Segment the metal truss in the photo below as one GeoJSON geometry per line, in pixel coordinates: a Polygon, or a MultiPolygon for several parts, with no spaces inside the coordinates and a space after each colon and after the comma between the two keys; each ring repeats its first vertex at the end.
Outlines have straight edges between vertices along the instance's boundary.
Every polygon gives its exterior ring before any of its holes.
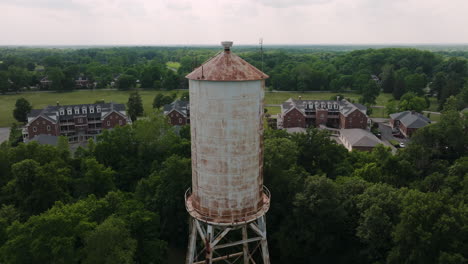
{"type": "Polygon", "coordinates": [[[253,264],[261,263],[266,264],[270,264],[268,248],[267,242],[265,217],[264,215],[252,222],[233,226],[220,226],[207,223],[191,217],[190,233],[188,250],[186,260],[186,264],[211,264],[215,262],[234,264],[236,263],[253,264]]]}

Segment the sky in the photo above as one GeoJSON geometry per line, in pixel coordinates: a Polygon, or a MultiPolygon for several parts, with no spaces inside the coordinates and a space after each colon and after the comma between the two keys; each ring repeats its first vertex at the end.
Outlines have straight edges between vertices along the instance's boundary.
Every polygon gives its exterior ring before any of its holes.
{"type": "Polygon", "coordinates": [[[278,44],[468,44],[468,0],[192,0],[0,0],[0,45],[216,45],[223,40],[233,40],[235,45],[257,44],[261,37],[265,45],[278,44]]]}

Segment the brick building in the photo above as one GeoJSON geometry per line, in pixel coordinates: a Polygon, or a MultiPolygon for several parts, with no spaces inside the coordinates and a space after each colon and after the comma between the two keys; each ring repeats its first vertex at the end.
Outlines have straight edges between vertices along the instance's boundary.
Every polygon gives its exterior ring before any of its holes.
{"type": "Polygon", "coordinates": [[[173,125],[185,125],[190,123],[190,105],[188,101],[175,100],[175,101],[170,104],[164,106],[164,115],[168,117],[169,123],[173,125]]]}
{"type": "Polygon", "coordinates": [[[66,105],[48,106],[43,109],[33,109],[28,115],[28,122],[23,129],[23,137],[26,142],[39,135],[62,136],[67,136],[70,142],[80,142],[85,141],[89,138],[92,138],[101,133],[103,129],[108,129],[113,128],[118,125],[123,126],[132,122],[126,113],[124,104],[118,104],[112,103],[87,104],[75,105],[66,105]]]}
{"type": "Polygon", "coordinates": [[[398,128],[404,136],[409,137],[418,129],[426,126],[431,123],[431,120],[423,115],[414,111],[405,111],[397,113],[390,114],[390,119],[391,117],[390,123],[392,128],[398,128]]]}
{"type": "Polygon", "coordinates": [[[368,120],[366,107],[360,104],[350,102],[346,100],[336,101],[338,100],[295,100],[290,98],[281,105],[281,112],[278,116],[278,128],[285,128],[300,127],[304,128],[311,127],[318,127],[322,125],[333,128],[357,128],[366,129],[368,120]]]}

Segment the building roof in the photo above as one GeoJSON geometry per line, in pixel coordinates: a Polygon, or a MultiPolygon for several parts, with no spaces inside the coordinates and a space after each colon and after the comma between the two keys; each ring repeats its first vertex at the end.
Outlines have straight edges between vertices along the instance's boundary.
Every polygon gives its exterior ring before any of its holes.
{"type": "Polygon", "coordinates": [[[314,111],[318,109],[324,109],[332,111],[337,111],[341,112],[344,116],[348,116],[348,115],[356,110],[361,111],[364,115],[368,111],[366,106],[360,104],[352,103],[344,99],[340,101],[334,100],[296,100],[291,98],[281,104],[281,110],[282,114],[284,114],[295,108],[297,109],[305,115],[307,110],[314,111]]]}
{"type": "Polygon", "coordinates": [[[423,115],[419,113],[412,111],[403,111],[405,112],[393,113],[395,114],[390,114],[391,119],[398,120],[407,128],[420,128],[425,126],[431,123],[431,120],[423,115]]]}
{"type": "Polygon", "coordinates": [[[115,111],[125,116],[126,116],[125,108],[125,104],[119,104],[111,102],[109,103],[87,104],[69,105],[46,106],[44,109],[33,109],[27,116],[29,121],[37,117],[41,116],[55,122],[58,120],[60,120],[72,118],[77,115],[85,115],[89,118],[97,118],[102,117],[106,115],[111,112],[115,111]],[[65,110],[64,115],[59,115],[60,108],[65,110]],[[75,114],[74,108],[79,108],[80,114],[75,114]],[[101,108],[101,112],[99,114],[96,110],[97,106],[101,108]],[[72,114],[68,115],[67,109],[72,109],[72,114]],[[87,109],[86,114],[81,113],[83,108],[87,109]],[[94,108],[94,113],[90,113],[89,108],[94,108]]]}
{"type": "Polygon", "coordinates": [[[165,105],[163,109],[165,116],[174,110],[176,110],[177,111],[186,117],[190,114],[189,113],[190,106],[188,101],[176,100],[170,104],[165,105]]]}
{"type": "Polygon", "coordinates": [[[382,141],[378,139],[375,135],[366,130],[362,129],[358,129],[357,128],[353,129],[341,129],[340,133],[341,133],[342,137],[344,137],[352,147],[374,147],[378,144],[382,144],[382,141]]]}
{"type": "Polygon", "coordinates": [[[35,141],[42,145],[46,144],[49,145],[57,145],[58,139],[58,137],[57,136],[43,134],[37,135],[28,142],[35,141]]]}
{"type": "Polygon", "coordinates": [[[191,80],[220,81],[246,81],[267,79],[269,76],[264,73],[235,54],[231,53],[230,47],[225,47],[224,51],[219,53],[207,61],[185,77],[191,80]]]}

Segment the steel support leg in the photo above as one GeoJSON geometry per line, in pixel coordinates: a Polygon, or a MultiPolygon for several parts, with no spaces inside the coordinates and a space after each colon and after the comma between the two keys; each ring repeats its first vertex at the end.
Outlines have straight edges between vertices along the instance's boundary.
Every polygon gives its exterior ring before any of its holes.
{"type": "MultiPolygon", "coordinates": [[[[249,264],[249,247],[247,242],[245,242],[244,242],[243,246],[244,260],[244,264],[249,264]]],[[[245,241],[248,239],[247,228],[247,226],[243,226],[245,227],[242,227],[242,239],[245,241]]]]}
{"type": "Polygon", "coordinates": [[[260,257],[260,253],[264,264],[270,264],[268,248],[266,237],[266,226],[264,216],[255,221],[257,222],[248,223],[234,227],[232,226],[216,226],[191,218],[189,244],[186,259],[186,264],[210,264],[222,262],[223,263],[241,263],[242,260],[244,264],[255,264],[254,260],[255,256],[260,257]],[[250,237],[247,229],[251,229],[252,233],[250,237]],[[238,239],[240,234],[242,238],[238,239]],[[256,250],[260,247],[259,251],[256,250]]]}
{"type": "Polygon", "coordinates": [[[205,254],[205,263],[208,264],[212,264],[213,258],[213,250],[214,250],[212,246],[213,236],[213,226],[209,225],[207,225],[206,235],[205,240],[206,238],[205,247],[206,245],[205,254]]]}
{"type": "Polygon", "coordinates": [[[197,236],[196,219],[191,219],[190,224],[190,233],[188,250],[186,258],[186,264],[191,264],[195,261],[194,260],[196,252],[196,242],[197,236]]]}
{"type": "Polygon", "coordinates": [[[262,241],[261,239],[262,256],[263,260],[263,264],[270,264],[269,254],[267,240],[266,231],[266,227],[265,216],[263,216],[258,219],[258,224],[260,229],[264,235],[262,241]]]}

